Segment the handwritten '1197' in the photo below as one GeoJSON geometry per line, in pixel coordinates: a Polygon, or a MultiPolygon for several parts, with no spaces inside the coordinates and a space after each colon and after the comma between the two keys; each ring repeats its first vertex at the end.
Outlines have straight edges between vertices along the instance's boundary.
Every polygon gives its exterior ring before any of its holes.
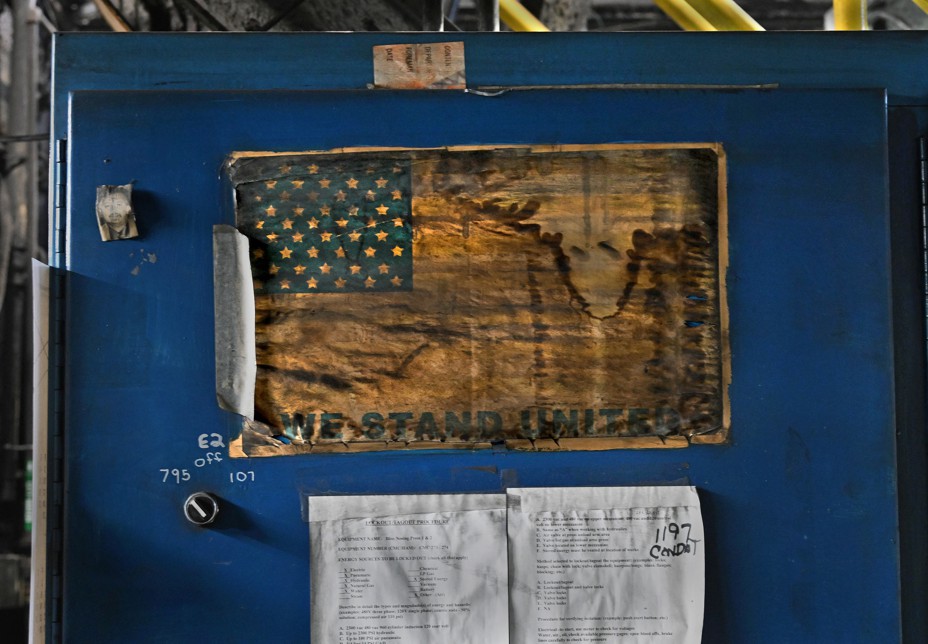
{"type": "Polygon", "coordinates": [[[655,536],[655,542],[650,549],[649,553],[652,559],[660,559],[664,557],[677,557],[690,553],[695,554],[696,544],[700,541],[691,538],[692,525],[688,523],[679,524],[672,522],[662,528],[657,528],[655,536]]]}

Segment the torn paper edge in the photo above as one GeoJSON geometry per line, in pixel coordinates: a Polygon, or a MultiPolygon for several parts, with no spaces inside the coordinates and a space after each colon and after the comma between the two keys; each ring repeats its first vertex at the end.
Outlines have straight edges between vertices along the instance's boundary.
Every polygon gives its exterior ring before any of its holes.
{"type": "Polygon", "coordinates": [[[46,589],[47,537],[48,471],[48,405],[50,268],[43,263],[33,259],[32,264],[33,348],[33,409],[32,452],[33,466],[32,493],[31,572],[29,622],[29,643],[46,641],[46,589]]]}
{"type": "Polygon", "coordinates": [[[215,332],[216,388],[217,402],[221,408],[253,420],[254,414],[254,395],[256,380],[255,317],[255,304],[249,255],[248,238],[229,225],[213,225],[213,244],[215,332]]]}
{"type": "Polygon", "coordinates": [[[501,493],[476,493],[470,494],[377,495],[359,496],[348,497],[348,503],[345,496],[319,496],[307,495],[310,522],[336,521],[437,513],[480,511],[506,509],[506,495],[501,493]]]}
{"type": "Polygon", "coordinates": [[[645,486],[611,487],[534,488],[508,488],[509,507],[527,513],[607,510],[619,508],[648,507],[687,507],[700,508],[700,502],[695,486],[687,485],[651,485],[645,486]]]}

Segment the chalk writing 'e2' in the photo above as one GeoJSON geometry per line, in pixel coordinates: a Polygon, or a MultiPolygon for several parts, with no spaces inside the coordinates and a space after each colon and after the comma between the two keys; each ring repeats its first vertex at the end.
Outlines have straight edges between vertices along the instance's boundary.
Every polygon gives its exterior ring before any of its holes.
{"type": "Polygon", "coordinates": [[[222,435],[217,433],[207,434],[205,433],[198,436],[198,446],[203,449],[215,448],[220,447],[225,447],[222,435]]]}

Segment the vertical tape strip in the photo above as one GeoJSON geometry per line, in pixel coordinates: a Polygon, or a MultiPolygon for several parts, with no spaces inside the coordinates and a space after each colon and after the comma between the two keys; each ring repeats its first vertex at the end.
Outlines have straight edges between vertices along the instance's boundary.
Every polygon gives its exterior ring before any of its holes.
{"type": "Polygon", "coordinates": [[[254,416],[254,391],[256,375],[255,332],[255,306],[249,255],[248,238],[229,225],[214,225],[213,230],[216,379],[217,400],[220,407],[250,419],[254,416]]]}

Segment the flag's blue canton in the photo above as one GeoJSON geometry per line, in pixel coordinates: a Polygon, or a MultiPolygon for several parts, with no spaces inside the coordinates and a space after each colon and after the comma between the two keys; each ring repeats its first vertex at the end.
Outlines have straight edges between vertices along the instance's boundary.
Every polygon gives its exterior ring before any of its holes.
{"type": "Polygon", "coordinates": [[[265,180],[240,184],[237,188],[239,230],[250,238],[251,261],[256,293],[296,293],[398,291],[412,291],[411,198],[410,164],[408,160],[360,157],[301,157],[299,165],[284,162],[265,180]]]}

